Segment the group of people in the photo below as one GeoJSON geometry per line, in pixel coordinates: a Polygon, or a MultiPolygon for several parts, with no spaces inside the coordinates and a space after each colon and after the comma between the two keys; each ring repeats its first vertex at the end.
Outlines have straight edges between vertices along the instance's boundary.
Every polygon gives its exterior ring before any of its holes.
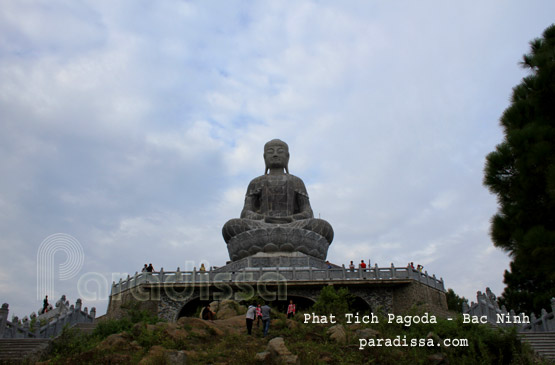
{"type": "Polygon", "coordinates": [[[153,272],[155,271],[153,267],[152,263],[148,264],[150,265],[144,264],[144,267],[142,268],[142,272],[153,272]]]}
{"type": "MultiPolygon", "coordinates": [[[[370,262],[369,260],[368,265],[363,261],[365,260],[361,260],[361,261],[358,266],[359,269],[365,271],[367,267],[370,268],[370,262]]],[[[351,259],[349,266],[349,270],[353,272],[355,271],[355,265],[351,259]]]]}
{"type": "Polygon", "coordinates": [[[252,329],[254,320],[257,319],[257,327],[261,326],[260,325],[260,321],[262,321],[263,335],[265,338],[268,334],[270,321],[271,308],[266,304],[262,305],[259,304],[255,307],[254,305],[250,305],[247,310],[246,317],[246,324],[248,336],[252,334],[252,329]]]}
{"type": "MultiPolygon", "coordinates": [[[[267,303],[263,305],[259,304],[257,306],[251,305],[248,308],[246,314],[246,326],[248,335],[251,335],[254,321],[257,320],[257,327],[260,327],[260,322],[262,322],[263,337],[266,337],[268,335],[270,323],[271,315],[271,309],[267,303]]],[[[201,313],[201,317],[205,320],[213,321],[215,318],[215,312],[211,310],[209,303],[203,309],[201,313]]],[[[287,310],[287,318],[291,318],[295,315],[296,311],[296,306],[293,302],[293,300],[290,300],[287,310]]]]}
{"type": "Polygon", "coordinates": [[[411,262],[407,265],[407,267],[412,269],[415,270],[419,271],[417,272],[422,272],[424,267],[423,265],[418,264],[416,268],[417,269],[415,269],[414,264],[415,263],[411,262]]]}
{"type": "MultiPolygon", "coordinates": [[[[254,320],[257,319],[257,327],[259,327],[261,320],[263,327],[263,337],[266,337],[268,334],[270,322],[270,317],[271,309],[266,303],[262,307],[259,303],[256,307],[254,305],[250,305],[247,310],[246,317],[246,322],[247,332],[250,336],[251,334],[254,320]]],[[[296,306],[293,302],[293,300],[290,300],[287,310],[287,318],[290,319],[295,315],[296,311],[296,306]]]]}

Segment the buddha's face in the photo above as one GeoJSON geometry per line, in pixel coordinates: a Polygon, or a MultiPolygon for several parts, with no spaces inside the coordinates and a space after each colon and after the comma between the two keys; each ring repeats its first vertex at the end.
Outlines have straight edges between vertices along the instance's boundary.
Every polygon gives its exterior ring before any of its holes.
{"type": "Polygon", "coordinates": [[[270,144],[265,147],[264,156],[265,162],[267,167],[272,168],[286,168],[289,158],[288,148],[281,144],[270,144]]]}

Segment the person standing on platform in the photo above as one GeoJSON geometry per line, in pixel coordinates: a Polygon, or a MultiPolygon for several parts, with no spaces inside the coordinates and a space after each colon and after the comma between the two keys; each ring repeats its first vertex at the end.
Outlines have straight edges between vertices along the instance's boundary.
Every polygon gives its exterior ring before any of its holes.
{"type": "Polygon", "coordinates": [[[46,295],[44,300],[43,303],[43,313],[46,313],[48,310],[48,304],[49,306],[48,300],[48,296],[46,295]]]}
{"type": "Polygon", "coordinates": [[[207,320],[213,321],[215,317],[215,314],[211,309],[209,304],[207,304],[203,310],[201,315],[202,317],[202,319],[207,320]]]}
{"type": "Polygon", "coordinates": [[[361,262],[359,266],[362,271],[367,271],[365,270],[366,268],[366,264],[363,259],[362,261],[361,259],[361,262]]]}
{"type": "Polygon", "coordinates": [[[253,326],[253,322],[256,315],[256,308],[254,305],[250,305],[246,313],[246,323],[247,331],[248,335],[251,335],[252,328],[253,326]]]}
{"type": "Polygon", "coordinates": [[[287,313],[287,317],[288,319],[294,317],[294,316],[296,312],[296,307],[292,300],[290,300],[290,304],[288,306],[287,313]]]}
{"type": "Polygon", "coordinates": [[[262,315],[261,306],[262,305],[258,304],[256,310],[257,324],[257,328],[261,327],[260,326],[260,322],[262,318],[262,315]]]}
{"type": "Polygon", "coordinates": [[[262,316],[263,330],[263,337],[266,337],[268,334],[270,324],[271,316],[270,318],[271,308],[266,304],[261,307],[262,316]]]}

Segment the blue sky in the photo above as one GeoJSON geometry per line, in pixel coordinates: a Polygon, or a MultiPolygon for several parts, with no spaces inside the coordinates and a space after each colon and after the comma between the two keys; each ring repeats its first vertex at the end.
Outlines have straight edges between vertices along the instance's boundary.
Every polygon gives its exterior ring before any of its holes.
{"type": "Polygon", "coordinates": [[[460,294],[475,300],[475,292],[489,286],[497,295],[503,291],[502,275],[510,260],[505,253],[493,247],[488,233],[490,217],[496,212],[496,199],[482,185],[484,158],[503,139],[498,119],[509,104],[511,90],[527,73],[517,65],[529,43],[553,22],[554,1],[381,2],[371,1],[16,1],[0,2],[0,230],[0,301],[9,303],[11,314],[26,315],[40,307],[37,279],[40,247],[53,233],[72,237],[83,250],[84,262],[71,270],[67,251],[52,252],[53,298],[65,293],[72,303],[80,296],[101,315],[107,309],[106,284],[136,271],[148,262],[167,271],[205,265],[221,266],[229,259],[220,229],[229,218],[239,217],[248,181],[264,172],[263,143],[277,137],[290,144],[290,172],[305,180],[314,212],[331,223],[336,233],[327,258],[337,264],[364,259],[383,266],[419,263],[460,294]]]}

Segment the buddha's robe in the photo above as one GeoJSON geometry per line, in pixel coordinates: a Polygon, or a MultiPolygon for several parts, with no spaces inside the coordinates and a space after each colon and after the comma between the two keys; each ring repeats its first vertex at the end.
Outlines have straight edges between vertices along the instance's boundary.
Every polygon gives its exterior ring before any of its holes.
{"type": "Polygon", "coordinates": [[[314,218],[305,185],[301,179],[293,175],[285,174],[274,175],[270,174],[260,176],[252,180],[248,187],[245,199],[245,203],[239,219],[231,219],[223,226],[222,233],[225,241],[229,242],[234,236],[253,229],[268,228],[279,226],[303,229],[315,232],[322,236],[331,244],[333,237],[333,230],[330,224],[324,220],[314,218]]]}

